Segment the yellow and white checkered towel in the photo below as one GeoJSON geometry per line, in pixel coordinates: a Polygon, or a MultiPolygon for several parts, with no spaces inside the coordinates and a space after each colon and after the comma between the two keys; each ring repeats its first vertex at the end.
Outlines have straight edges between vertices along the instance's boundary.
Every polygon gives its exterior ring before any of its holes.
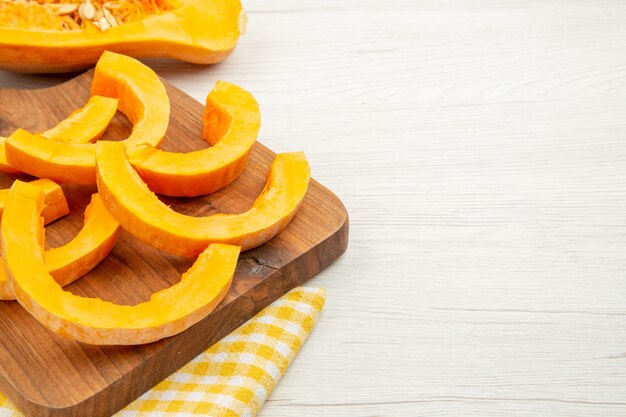
{"type": "MultiPolygon", "coordinates": [[[[256,415],[314,327],[325,302],[325,291],[317,288],[298,287],[283,296],[236,330],[119,412],[115,417],[160,416],[166,417],[183,416],[240,417],[251,417],[256,415]]],[[[23,415],[0,393],[0,416],[15,417],[23,415]]]]}

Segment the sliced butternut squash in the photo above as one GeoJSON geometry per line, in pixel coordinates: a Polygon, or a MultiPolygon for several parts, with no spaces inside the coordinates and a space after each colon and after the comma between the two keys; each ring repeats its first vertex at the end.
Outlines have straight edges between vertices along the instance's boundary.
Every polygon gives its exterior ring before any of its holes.
{"type": "Polygon", "coordinates": [[[91,87],[91,94],[104,96],[118,99],[118,109],[123,112],[134,126],[129,137],[124,141],[129,148],[145,144],[158,147],[163,139],[169,123],[170,109],[170,102],[163,83],[152,69],[134,58],[116,53],[105,51],[97,62],[91,87]]]}
{"type": "Polygon", "coordinates": [[[0,2],[0,69],[29,72],[58,72],[75,71],[93,65],[105,49],[137,57],[169,57],[200,64],[209,64],[219,62],[226,58],[234,48],[240,35],[245,29],[245,18],[239,0],[117,0],[112,3],[107,0],[91,0],[92,10],[88,13],[79,14],[80,0],[42,0],[25,2],[9,1],[0,2]]]}
{"type": "Polygon", "coordinates": [[[45,264],[49,272],[61,286],[68,285],[89,272],[109,254],[113,248],[121,231],[121,227],[104,206],[98,194],[93,194],[90,203],[85,210],[83,226],[77,235],[65,245],[50,249],[45,252],[45,264]]]}
{"type": "Polygon", "coordinates": [[[56,182],[88,185],[95,183],[95,144],[87,143],[69,143],[53,141],[42,136],[34,135],[22,129],[17,129],[5,142],[6,158],[10,165],[28,174],[42,178],[49,178],[56,182]]]}
{"type": "Polygon", "coordinates": [[[186,153],[176,153],[159,150],[152,146],[142,147],[129,155],[129,160],[152,191],[171,196],[194,196],[210,194],[228,185],[242,173],[248,158],[249,153],[257,138],[261,121],[258,104],[251,94],[238,86],[219,80],[207,97],[205,113],[203,120],[204,124],[203,137],[212,146],[198,151],[186,153]]]}
{"type": "Polygon", "coordinates": [[[18,302],[42,324],[56,333],[85,343],[109,345],[124,345],[149,343],[181,332],[199,321],[213,310],[225,296],[231,284],[239,253],[238,246],[218,244],[210,245],[182,277],[180,282],[153,295],[149,301],[134,306],[118,305],[95,298],[81,297],[64,291],[49,273],[45,265],[43,243],[44,229],[39,218],[43,205],[43,195],[40,189],[29,184],[16,181],[7,198],[4,221],[1,226],[2,254],[5,270],[13,288],[18,302]]]}
{"type": "MultiPolygon", "coordinates": [[[[55,126],[45,131],[40,135],[53,140],[72,143],[80,143],[93,142],[99,139],[107,128],[117,109],[117,99],[99,96],[92,96],[83,107],[75,111],[55,126]]],[[[6,138],[0,135],[0,171],[9,174],[19,174],[22,172],[11,165],[7,160],[6,155],[5,144],[6,138]]]]}
{"type": "Polygon", "coordinates": [[[52,140],[71,143],[84,143],[93,142],[100,138],[108,126],[116,112],[118,104],[118,99],[95,95],[90,97],[85,106],[71,113],[67,118],[63,120],[54,127],[40,134],[40,135],[52,140]]]}
{"type": "MultiPolygon", "coordinates": [[[[45,206],[42,212],[45,224],[50,223],[68,214],[69,212],[69,207],[62,189],[59,185],[48,179],[39,179],[31,182],[31,184],[38,186],[44,191],[44,200],[45,206]]],[[[0,192],[0,215],[1,217],[4,210],[6,200],[9,190],[3,188],[0,192]]]]}
{"type": "Polygon", "coordinates": [[[0,136],[0,172],[16,175],[22,172],[11,165],[10,165],[6,157],[6,153],[5,142],[7,138],[0,136]]]}
{"type": "MultiPolygon", "coordinates": [[[[117,241],[121,228],[106,209],[99,198],[98,194],[94,194],[85,211],[85,219],[83,227],[71,241],[64,245],[46,251],[44,256],[46,269],[59,285],[65,286],[85,275],[104,259],[111,251],[117,241]]],[[[5,300],[15,299],[15,295],[3,269],[0,269],[0,299],[5,300]]],[[[2,207],[4,207],[4,201],[9,190],[2,190],[6,192],[2,201],[2,207]]],[[[31,184],[45,180],[38,180],[30,183],[31,184]]]]}
{"type": "MultiPolygon", "coordinates": [[[[143,144],[159,146],[167,129],[169,118],[170,104],[164,86],[156,74],[149,68],[135,59],[105,51],[95,69],[91,90],[92,95],[99,95],[118,99],[118,107],[134,125],[130,135],[125,141],[130,151],[143,144]]],[[[42,178],[50,178],[60,183],[95,184],[95,144],[58,142],[18,129],[5,142],[6,159],[10,165],[28,174],[42,178]]]]}
{"type": "MultiPolygon", "coordinates": [[[[101,137],[117,110],[117,99],[100,96],[91,96],[85,106],[75,111],[52,128],[42,133],[41,136],[58,141],[73,143],[82,143],[93,142],[101,137]]],[[[18,174],[23,172],[9,164],[6,158],[5,143],[6,137],[0,137],[0,172],[11,174],[18,174]]]]}
{"type": "Polygon", "coordinates": [[[97,144],[97,181],[99,192],[104,203],[116,220],[127,230],[141,240],[165,251],[184,256],[196,256],[206,248],[208,244],[216,242],[240,245],[244,251],[263,244],[285,228],[297,211],[307,190],[310,175],[309,166],[302,152],[278,154],[270,169],[266,187],[247,212],[240,214],[218,214],[205,217],[192,217],[175,212],[159,200],[157,196],[150,190],[130,164],[126,156],[124,143],[101,141],[97,144]]]}

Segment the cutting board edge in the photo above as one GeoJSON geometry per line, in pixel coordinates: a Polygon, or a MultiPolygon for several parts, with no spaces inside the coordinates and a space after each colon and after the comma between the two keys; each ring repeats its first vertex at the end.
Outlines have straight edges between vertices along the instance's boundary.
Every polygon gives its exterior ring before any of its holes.
{"type": "MultiPolygon", "coordinates": [[[[144,372],[144,368],[153,366],[154,360],[169,360],[158,356],[167,356],[172,351],[166,347],[155,352],[151,357],[123,375],[112,384],[92,395],[86,397],[81,401],[65,405],[54,405],[36,401],[25,397],[10,384],[4,377],[0,376],[0,384],[5,394],[25,415],[35,417],[84,417],[85,408],[90,410],[90,417],[102,417],[109,416],[119,411],[173,373],[169,371],[155,373],[144,372]],[[97,404],[102,403],[100,396],[114,401],[105,401],[107,409],[96,409],[97,404]],[[142,379],[142,375],[151,375],[150,380],[142,379]],[[125,393],[128,395],[111,395],[112,392],[125,393]],[[123,389],[129,386],[135,389],[123,389]]],[[[245,314],[253,316],[292,289],[306,282],[333,263],[348,249],[349,221],[348,213],[342,205],[345,218],[337,230],[311,249],[325,253],[330,256],[315,259],[323,259],[318,269],[311,274],[298,275],[298,271],[305,271],[296,264],[308,262],[305,258],[314,256],[312,250],[300,255],[279,269],[264,265],[260,265],[268,270],[268,276],[227,305],[219,313],[226,315],[229,309],[236,310],[235,302],[240,302],[241,298],[251,299],[250,295],[259,291],[259,287],[267,287],[282,279],[287,284],[276,291],[270,291],[271,296],[253,303],[255,307],[245,314]],[[330,248],[336,248],[336,250],[326,252],[330,248]]],[[[236,327],[208,340],[205,347],[198,353],[191,353],[180,357],[180,368],[248,320],[243,317],[236,327]]],[[[209,315],[184,333],[196,328],[209,319],[209,315]]],[[[193,336],[188,334],[187,339],[198,340],[193,336]]],[[[175,343],[183,343],[178,338],[175,343]]],[[[337,201],[341,201],[333,194],[337,201]]]]}

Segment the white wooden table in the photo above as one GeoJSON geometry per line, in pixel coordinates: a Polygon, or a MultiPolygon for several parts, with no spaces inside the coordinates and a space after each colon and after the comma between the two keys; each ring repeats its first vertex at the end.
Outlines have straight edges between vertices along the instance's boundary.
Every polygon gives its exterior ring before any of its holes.
{"type": "MultiPolygon", "coordinates": [[[[354,416],[621,416],[626,414],[626,2],[615,0],[317,0],[313,2],[286,0],[248,0],[249,32],[226,63],[208,68],[162,61],[152,62],[160,74],[202,102],[216,79],[226,79],[252,91],[262,105],[263,125],[260,140],[275,151],[305,150],[314,176],[343,198],[351,217],[351,239],[347,254],[309,283],[328,289],[328,301],[318,326],[261,412],[261,417],[354,416]]],[[[0,73],[0,85],[44,85],[60,81],[62,77],[35,78],[0,73]]]]}

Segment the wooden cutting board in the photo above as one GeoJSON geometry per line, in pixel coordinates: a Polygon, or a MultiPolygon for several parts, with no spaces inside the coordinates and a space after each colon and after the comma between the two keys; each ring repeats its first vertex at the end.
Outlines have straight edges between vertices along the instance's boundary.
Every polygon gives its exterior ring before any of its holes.
{"type": "MultiPolygon", "coordinates": [[[[152,387],[292,288],[301,284],[329,265],[346,250],[348,238],[348,215],[340,200],[326,188],[312,180],[301,209],[285,231],[264,245],[241,254],[230,293],[212,314],[180,335],[146,345],[134,347],[103,347],[83,344],[62,338],[45,329],[15,302],[0,302],[0,389],[28,416],[110,416],[152,387]]],[[[168,254],[141,243],[124,231],[111,255],[89,274],[65,288],[73,293],[131,305],[147,300],[152,293],[176,283],[194,260],[168,254]]],[[[87,101],[92,75],[90,71],[59,86],[40,90],[16,90],[0,89],[0,135],[7,136],[19,127],[35,132],[48,129],[87,101]]],[[[178,199],[164,198],[176,211],[199,216],[221,212],[245,212],[264,186],[267,172],[275,154],[261,144],[254,147],[245,173],[229,187],[206,197],[178,199]]],[[[167,85],[172,107],[169,129],[162,148],[172,151],[191,151],[207,146],[200,136],[204,106],[174,87],[167,85]]],[[[46,227],[47,246],[58,246],[70,240],[82,226],[83,211],[96,187],[68,185],[63,187],[70,204],[71,214],[46,227]]],[[[130,133],[130,122],[118,112],[103,139],[117,140],[125,138],[130,133]]],[[[14,178],[0,173],[0,188],[9,187],[14,178]]]]}

